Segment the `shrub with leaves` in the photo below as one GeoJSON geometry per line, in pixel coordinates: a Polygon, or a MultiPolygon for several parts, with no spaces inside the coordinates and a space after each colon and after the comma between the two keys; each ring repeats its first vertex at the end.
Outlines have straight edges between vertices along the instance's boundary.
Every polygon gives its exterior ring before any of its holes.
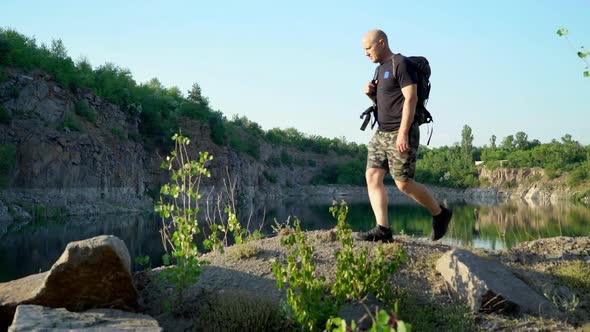
{"type": "Polygon", "coordinates": [[[75,107],[76,113],[81,116],[88,120],[88,121],[92,123],[96,123],[96,114],[95,110],[91,107],[89,105],[87,101],[83,99],[82,99],[78,101],[77,101],[75,107]]]}
{"type": "Polygon", "coordinates": [[[172,172],[171,182],[162,186],[160,193],[160,203],[155,207],[155,211],[160,213],[162,220],[162,227],[161,231],[164,247],[167,253],[170,247],[171,257],[166,255],[163,262],[176,264],[172,267],[164,271],[164,275],[168,280],[176,285],[178,304],[182,303],[183,290],[189,285],[197,281],[197,277],[201,272],[201,262],[198,258],[198,249],[194,241],[195,236],[199,233],[197,215],[199,211],[199,201],[201,197],[199,188],[202,176],[210,177],[210,173],[205,164],[213,158],[208,152],[201,152],[198,161],[191,160],[188,154],[187,147],[190,143],[189,139],[176,133],[173,137],[175,148],[162,164],[161,167],[172,172]]]}
{"type": "Polygon", "coordinates": [[[343,248],[335,253],[335,257],[337,265],[336,280],[330,287],[323,276],[316,275],[315,265],[312,259],[314,247],[308,244],[305,235],[301,230],[299,220],[295,219],[295,231],[281,239],[281,244],[288,247],[287,262],[286,266],[278,262],[273,263],[273,273],[277,280],[278,289],[287,284],[287,303],[290,307],[297,323],[305,330],[313,331],[323,329],[326,325],[329,329],[333,324],[346,327],[346,321],[332,319],[329,324],[325,325],[329,318],[335,317],[340,307],[345,301],[354,300],[362,301],[369,293],[375,294],[379,299],[383,299],[389,290],[387,280],[390,275],[396,272],[400,264],[406,260],[405,254],[399,246],[393,255],[386,255],[382,247],[378,247],[372,256],[366,249],[354,251],[351,227],[346,222],[348,207],[344,201],[339,204],[334,201],[330,211],[337,220],[337,236],[343,248]]]}
{"type": "Polygon", "coordinates": [[[143,268],[144,272],[145,271],[151,270],[151,260],[150,256],[146,255],[144,256],[137,256],[134,258],[134,262],[143,268]]]}
{"type": "MultiPolygon", "coordinates": [[[[385,310],[380,310],[375,317],[371,317],[373,321],[372,327],[367,331],[372,332],[411,332],[411,326],[398,319],[396,313],[390,316],[385,310]]],[[[326,331],[335,332],[343,332],[356,331],[357,327],[355,321],[351,321],[349,325],[344,319],[337,317],[329,320],[326,327],[326,331]]]]}
{"type": "Polygon", "coordinates": [[[338,305],[337,301],[329,296],[328,288],[325,277],[316,275],[315,264],[312,260],[314,250],[313,246],[308,244],[305,234],[301,231],[300,222],[297,218],[295,221],[295,233],[282,238],[280,243],[288,248],[288,254],[286,258],[287,267],[278,262],[273,262],[272,269],[273,274],[277,280],[277,285],[279,289],[286,285],[287,289],[287,302],[291,309],[297,323],[306,331],[318,331],[323,329],[327,320],[338,312],[338,305]]]}
{"type": "Polygon", "coordinates": [[[344,200],[339,204],[334,201],[330,211],[337,220],[337,236],[343,248],[341,251],[336,251],[335,256],[337,264],[336,280],[332,288],[332,294],[342,300],[361,300],[371,292],[381,299],[386,293],[388,285],[387,280],[389,276],[395,273],[398,269],[400,264],[405,262],[407,258],[400,246],[395,253],[393,253],[392,259],[388,258],[384,251],[383,247],[379,246],[375,250],[372,257],[366,248],[354,250],[353,245],[352,232],[350,227],[346,222],[348,207],[344,200]]]}
{"type": "Polygon", "coordinates": [[[264,294],[256,294],[241,290],[234,290],[230,292],[218,292],[209,305],[205,307],[198,315],[196,319],[200,326],[205,327],[205,331],[288,331],[292,330],[292,321],[290,321],[282,309],[275,301],[264,297],[264,294]]]}

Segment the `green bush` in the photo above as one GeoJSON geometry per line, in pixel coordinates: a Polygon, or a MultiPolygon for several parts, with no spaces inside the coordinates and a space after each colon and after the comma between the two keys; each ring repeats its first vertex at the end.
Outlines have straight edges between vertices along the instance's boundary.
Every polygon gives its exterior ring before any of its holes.
{"type": "Polygon", "coordinates": [[[59,125],[58,128],[60,130],[82,131],[82,127],[80,123],[72,116],[68,115],[64,121],[64,122],[59,125]]]}
{"type": "Polygon", "coordinates": [[[178,111],[179,111],[180,115],[188,117],[194,119],[202,121],[208,121],[211,112],[208,108],[203,105],[198,104],[190,102],[186,102],[181,104],[178,111]]]}
{"type": "Polygon", "coordinates": [[[8,80],[8,76],[6,72],[4,67],[0,66],[0,83],[4,82],[4,81],[8,80]]]}
{"type": "Polygon", "coordinates": [[[230,292],[223,292],[216,295],[211,305],[207,306],[205,310],[199,313],[198,325],[206,327],[211,331],[288,331],[292,330],[291,322],[288,319],[285,312],[281,310],[277,303],[263,297],[259,294],[255,294],[237,290],[230,292]]]}
{"type": "Polygon", "coordinates": [[[337,163],[327,164],[323,166],[319,174],[312,179],[312,184],[316,185],[331,184],[342,184],[359,185],[361,186],[366,184],[365,175],[365,169],[366,161],[360,159],[345,163],[337,163]]]}
{"type": "Polygon", "coordinates": [[[242,131],[242,129],[232,124],[229,128],[229,132],[228,130],[230,147],[236,151],[245,153],[250,155],[257,160],[261,159],[260,158],[260,139],[249,134],[242,131]]]}
{"type": "Polygon", "coordinates": [[[567,183],[569,187],[576,187],[579,185],[588,178],[588,171],[583,167],[579,167],[569,173],[567,177],[567,183]]]}
{"type": "Polygon", "coordinates": [[[556,178],[560,176],[561,174],[561,170],[557,169],[552,167],[553,168],[549,168],[545,169],[545,175],[548,180],[551,180],[556,178]]]}
{"type": "Polygon", "coordinates": [[[225,123],[226,121],[221,112],[217,111],[210,114],[208,121],[211,132],[210,136],[213,142],[219,145],[222,145],[226,144],[226,128],[225,123]]]}
{"type": "Polygon", "coordinates": [[[127,135],[126,135],[124,130],[118,127],[115,127],[111,129],[112,134],[116,136],[120,139],[123,140],[127,139],[127,135]]]}
{"type": "Polygon", "coordinates": [[[264,170],[263,172],[263,176],[270,182],[274,184],[275,182],[276,184],[278,180],[278,176],[275,174],[271,172],[264,170]]]}
{"type": "Polygon", "coordinates": [[[2,105],[0,105],[0,124],[6,124],[6,125],[10,124],[11,120],[11,118],[10,114],[6,111],[2,105]]]}
{"type": "Polygon", "coordinates": [[[306,166],[306,160],[301,158],[294,158],[293,160],[293,164],[300,167],[306,166]]]}
{"type": "Polygon", "coordinates": [[[7,94],[9,98],[15,99],[19,97],[20,93],[20,91],[19,87],[15,85],[10,85],[12,86],[9,86],[7,94]]]}
{"type": "Polygon", "coordinates": [[[202,262],[199,258],[199,249],[194,241],[200,230],[197,216],[199,209],[199,201],[202,195],[198,192],[202,177],[211,177],[206,165],[213,157],[206,152],[201,152],[198,160],[193,160],[189,157],[187,147],[191,143],[188,138],[176,134],[172,137],[175,144],[174,149],[160,167],[171,171],[171,181],[161,187],[159,204],[153,209],[161,215],[163,227],[161,231],[164,248],[168,253],[169,246],[172,253],[171,257],[167,255],[163,256],[164,263],[174,263],[174,266],[163,271],[164,278],[175,284],[177,295],[177,304],[182,304],[184,290],[196,281],[201,272],[201,266],[202,262]]]}
{"type": "MultiPolygon", "coordinates": [[[[343,250],[336,250],[334,254],[337,264],[334,283],[330,285],[325,277],[316,273],[316,264],[312,258],[314,254],[314,246],[308,242],[306,235],[301,229],[299,220],[295,219],[295,232],[281,237],[281,245],[287,247],[286,266],[281,262],[273,262],[272,271],[277,281],[277,288],[286,288],[287,301],[295,320],[303,330],[308,331],[334,330],[339,331],[334,324],[342,326],[342,319],[334,319],[341,305],[351,300],[361,301],[370,293],[375,294],[379,300],[385,301],[385,295],[392,293],[390,284],[388,280],[391,274],[395,273],[400,265],[406,262],[406,256],[399,245],[396,250],[389,250],[380,245],[370,256],[367,248],[359,250],[353,248],[353,241],[351,228],[346,222],[348,207],[344,201],[339,204],[334,201],[330,210],[333,216],[337,221],[337,235],[343,250]]],[[[388,325],[390,321],[388,314],[387,319],[383,318],[380,325],[388,325]]]]}
{"type": "Polygon", "coordinates": [[[10,175],[16,166],[16,146],[12,144],[0,144],[0,187],[4,187],[8,186],[9,182],[10,175]]]}
{"type": "Polygon", "coordinates": [[[91,108],[88,104],[86,100],[80,100],[76,102],[76,113],[92,123],[96,123],[96,113],[93,108],[91,108]]]}
{"type": "Polygon", "coordinates": [[[337,299],[329,296],[327,291],[329,288],[325,277],[317,274],[315,263],[312,259],[314,251],[314,246],[310,244],[300,226],[300,221],[295,219],[295,233],[281,238],[281,245],[287,247],[288,254],[286,258],[286,265],[275,261],[272,265],[272,271],[277,281],[277,286],[280,290],[285,286],[286,290],[287,302],[292,311],[296,321],[305,331],[321,331],[330,317],[334,317],[338,311],[339,304],[337,299]]]}
{"type": "Polygon", "coordinates": [[[279,157],[274,156],[267,159],[265,163],[269,166],[272,167],[280,167],[281,165],[281,161],[279,157]]]}
{"type": "Polygon", "coordinates": [[[129,134],[128,132],[128,137],[131,141],[140,143],[142,142],[142,138],[140,134],[134,132],[130,132],[129,134]]]}
{"type": "Polygon", "coordinates": [[[280,159],[282,164],[288,166],[292,164],[293,163],[293,159],[289,153],[284,149],[282,149],[280,155],[280,159]]]}

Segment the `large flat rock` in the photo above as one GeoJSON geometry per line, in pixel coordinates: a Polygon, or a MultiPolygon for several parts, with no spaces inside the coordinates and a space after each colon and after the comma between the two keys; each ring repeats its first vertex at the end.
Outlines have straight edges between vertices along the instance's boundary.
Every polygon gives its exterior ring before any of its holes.
{"type": "Polygon", "coordinates": [[[69,243],[64,252],[48,272],[32,275],[13,281],[5,283],[0,283],[0,329],[9,325],[13,318],[16,308],[20,304],[34,304],[56,308],[65,308],[71,311],[80,311],[91,308],[111,308],[126,309],[136,306],[137,292],[132,281],[130,255],[123,241],[113,235],[104,235],[90,239],[69,243]]]}
{"type": "Polygon", "coordinates": [[[468,302],[472,310],[488,313],[499,313],[512,315],[525,313],[547,317],[559,316],[559,312],[554,305],[536,292],[513,274],[503,265],[494,259],[481,257],[469,251],[460,249],[454,249],[444,254],[437,262],[436,268],[442,275],[446,281],[460,297],[468,302]]]}
{"type": "Polygon", "coordinates": [[[17,307],[13,323],[8,330],[9,332],[49,330],[102,331],[144,331],[148,332],[157,331],[162,331],[157,321],[150,316],[111,309],[94,309],[84,312],[77,313],[68,311],[63,308],[51,308],[34,305],[21,305],[17,307]]]}

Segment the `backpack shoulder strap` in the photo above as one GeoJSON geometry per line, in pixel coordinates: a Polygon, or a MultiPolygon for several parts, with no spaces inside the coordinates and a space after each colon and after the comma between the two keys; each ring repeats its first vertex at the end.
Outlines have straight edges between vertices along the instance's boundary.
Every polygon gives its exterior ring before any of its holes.
{"type": "Polygon", "coordinates": [[[372,80],[374,84],[375,80],[377,80],[379,72],[379,67],[381,66],[377,66],[374,73],[373,80],[372,80]]]}

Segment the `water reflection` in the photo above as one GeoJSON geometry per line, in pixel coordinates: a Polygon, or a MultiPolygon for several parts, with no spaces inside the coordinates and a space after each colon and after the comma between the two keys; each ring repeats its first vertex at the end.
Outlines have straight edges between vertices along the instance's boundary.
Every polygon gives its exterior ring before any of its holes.
{"type": "Polygon", "coordinates": [[[564,204],[541,206],[528,205],[523,202],[519,203],[510,202],[490,207],[473,207],[467,206],[457,207],[453,226],[450,230],[451,242],[460,245],[465,245],[495,249],[510,248],[520,242],[556,236],[590,236],[590,209],[582,205],[564,204]],[[483,247],[480,243],[484,243],[483,247]]]}
{"type": "MultiPolygon", "coordinates": [[[[161,220],[152,215],[105,215],[68,220],[62,223],[44,222],[28,225],[19,231],[5,235],[0,242],[0,283],[40,272],[47,271],[62,253],[68,243],[104,234],[112,234],[122,239],[128,247],[132,260],[138,256],[151,256],[152,266],[160,266],[163,250],[159,232],[161,220]]],[[[448,244],[494,249],[510,248],[519,242],[555,236],[590,236],[590,208],[581,205],[565,204],[546,206],[533,206],[512,202],[490,206],[459,203],[449,205],[455,212],[448,234],[441,242],[448,244]]],[[[335,223],[328,210],[332,200],[310,202],[297,199],[255,202],[255,208],[243,208],[238,214],[244,227],[249,221],[251,230],[261,227],[264,233],[271,234],[275,222],[283,222],[290,216],[300,218],[304,230],[327,229],[334,227],[335,223]]],[[[428,237],[431,231],[431,218],[425,208],[405,202],[391,204],[389,208],[389,218],[396,234],[402,233],[419,237],[428,237]]],[[[367,230],[374,227],[374,217],[369,203],[349,203],[348,220],[354,231],[367,230]]],[[[142,269],[140,265],[132,262],[134,270],[142,269]]]]}
{"type": "Polygon", "coordinates": [[[69,242],[85,239],[105,234],[114,235],[123,240],[129,250],[132,260],[137,256],[150,255],[156,264],[160,265],[163,252],[159,231],[160,224],[158,219],[145,215],[138,214],[134,215],[111,215],[91,216],[80,218],[72,218],[66,222],[39,222],[24,226],[21,230],[5,235],[0,242],[0,283],[32,274],[47,271],[60,256],[69,242]]]}
{"type": "MultiPolygon", "coordinates": [[[[492,249],[496,250],[510,248],[520,242],[556,236],[590,236],[590,207],[566,203],[554,205],[535,206],[520,202],[506,202],[491,206],[457,203],[448,205],[455,211],[447,236],[441,242],[453,245],[492,249]]],[[[394,203],[389,205],[389,219],[396,234],[405,234],[417,237],[428,237],[431,232],[431,217],[427,210],[415,204],[403,203],[394,203]]],[[[303,229],[327,229],[335,226],[335,221],[328,212],[330,204],[315,204],[305,207],[295,204],[291,207],[285,205],[268,210],[266,214],[283,221],[288,215],[297,215],[301,220],[303,229]]],[[[375,226],[374,216],[368,203],[354,203],[349,205],[348,221],[355,231],[367,230],[375,226]]]]}

